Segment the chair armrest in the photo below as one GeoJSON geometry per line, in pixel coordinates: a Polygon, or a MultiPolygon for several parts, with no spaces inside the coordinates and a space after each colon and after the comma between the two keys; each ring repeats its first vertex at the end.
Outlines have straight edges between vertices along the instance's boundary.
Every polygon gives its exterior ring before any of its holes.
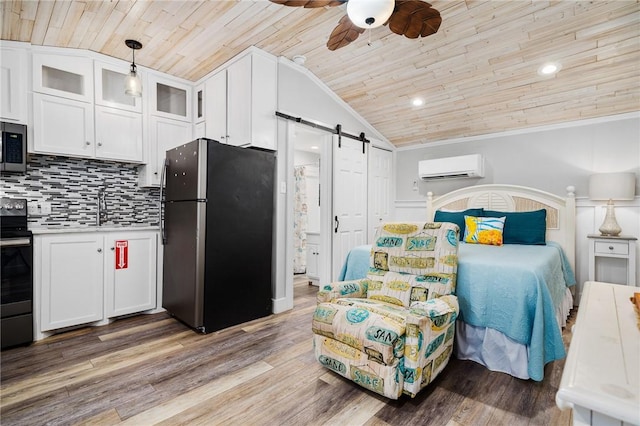
{"type": "Polygon", "coordinates": [[[453,322],[457,318],[459,311],[459,306],[457,297],[454,295],[444,295],[427,301],[413,302],[409,309],[409,314],[407,318],[407,323],[419,324],[421,316],[429,318],[433,321],[440,317],[445,316],[451,313],[455,313],[455,317],[450,321],[453,322]]]}
{"type": "Polygon", "coordinates": [[[349,297],[350,298],[366,298],[368,286],[368,279],[360,279],[358,280],[353,280],[336,282],[323,286],[321,290],[317,293],[317,303],[331,302],[337,299],[349,297]]]}

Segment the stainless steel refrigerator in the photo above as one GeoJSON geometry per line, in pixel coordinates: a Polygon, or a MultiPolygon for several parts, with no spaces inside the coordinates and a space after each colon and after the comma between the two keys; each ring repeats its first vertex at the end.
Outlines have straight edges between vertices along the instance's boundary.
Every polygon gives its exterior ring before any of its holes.
{"type": "Polygon", "coordinates": [[[275,156],[273,152],[225,145],[203,138],[167,151],[165,166],[165,191],[163,199],[164,217],[161,221],[164,247],[163,272],[163,307],[172,315],[200,332],[207,333],[272,314],[272,256],[275,156]]]}

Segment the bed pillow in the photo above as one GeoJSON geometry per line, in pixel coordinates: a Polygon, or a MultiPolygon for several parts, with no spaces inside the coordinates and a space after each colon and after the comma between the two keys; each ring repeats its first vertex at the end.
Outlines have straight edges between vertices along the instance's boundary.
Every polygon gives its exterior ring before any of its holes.
{"type": "Polygon", "coordinates": [[[483,217],[465,216],[465,222],[466,228],[463,242],[470,243],[492,245],[497,245],[499,246],[503,244],[503,230],[505,222],[505,217],[483,217]]]}
{"type": "Polygon", "coordinates": [[[526,212],[507,212],[484,210],[483,217],[506,217],[503,235],[503,244],[541,245],[546,245],[546,218],[547,212],[544,208],[539,210],[526,212]]]}
{"type": "Polygon", "coordinates": [[[483,208],[473,208],[462,211],[454,211],[436,210],[434,217],[434,222],[448,222],[457,224],[460,230],[459,238],[461,242],[465,233],[465,215],[478,217],[483,216],[483,208]]]}

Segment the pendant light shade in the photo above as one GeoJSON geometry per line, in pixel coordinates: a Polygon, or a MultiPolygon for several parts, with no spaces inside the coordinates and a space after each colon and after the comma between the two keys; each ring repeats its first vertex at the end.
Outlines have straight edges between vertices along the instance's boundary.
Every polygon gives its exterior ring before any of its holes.
{"type": "Polygon", "coordinates": [[[347,4],[347,13],[353,24],[361,28],[369,29],[378,27],[387,22],[394,10],[395,4],[395,0],[349,0],[347,4]]]}
{"type": "Polygon", "coordinates": [[[125,81],[125,94],[136,97],[140,97],[142,94],[142,86],[140,78],[137,72],[137,68],[135,64],[135,50],[142,49],[142,44],[135,40],[128,39],[124,42],[128,47],[132,49],[132,63],[130,67],[130,73],[126,76],[125,81]]]}

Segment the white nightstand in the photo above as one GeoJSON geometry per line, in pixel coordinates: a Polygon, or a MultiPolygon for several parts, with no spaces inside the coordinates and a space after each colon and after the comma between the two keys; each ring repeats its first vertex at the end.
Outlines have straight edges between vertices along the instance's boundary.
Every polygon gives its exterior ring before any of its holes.
{"type": "Polygon", "coordinates": [[[608,236],[603,236],[595,234],[588,235],[589,241],[589,273],[588,277],[589,281],[596,281],[596,257],[604,257],[626,259],[627,263],[627,278],[626,285],[636,286],[636,237],[620,235],[616,237],[608,236]]]}

